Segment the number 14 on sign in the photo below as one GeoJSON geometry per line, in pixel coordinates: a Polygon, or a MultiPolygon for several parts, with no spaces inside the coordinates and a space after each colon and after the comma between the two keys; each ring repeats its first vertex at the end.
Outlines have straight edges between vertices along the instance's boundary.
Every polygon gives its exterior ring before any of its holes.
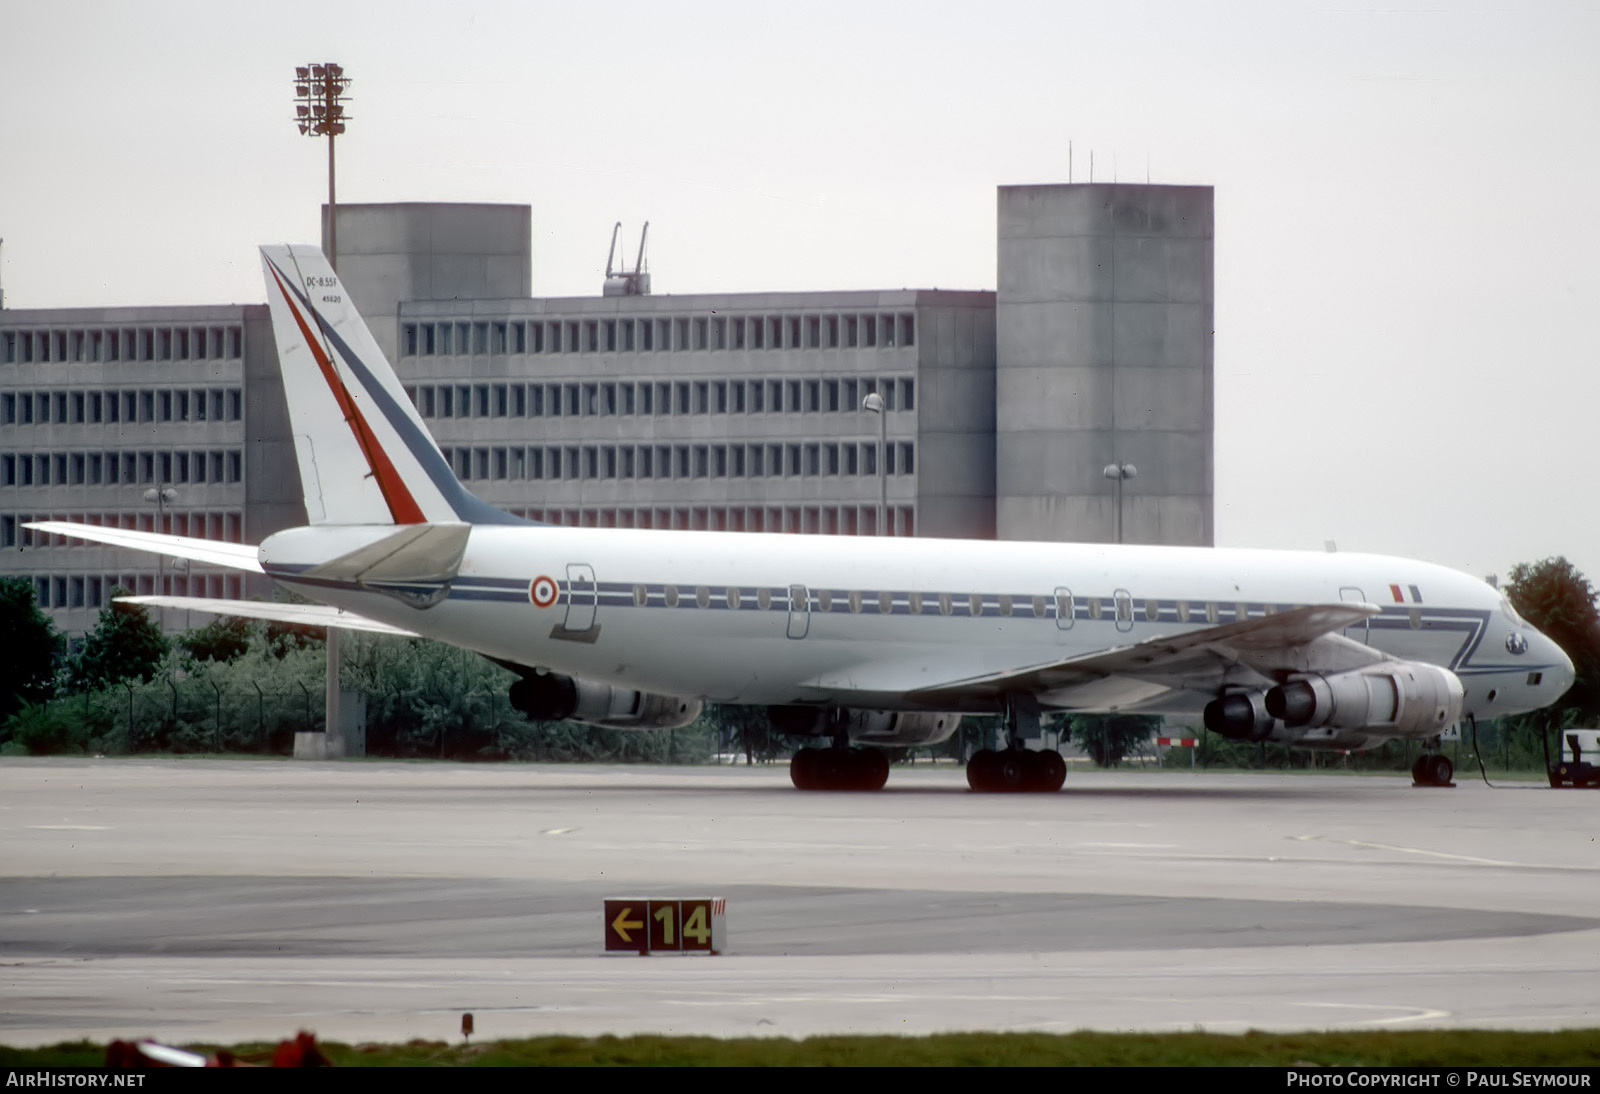
{"type": "Polygon", "coordinates": [[[607,951],[626,951],[644,954],[655,952],[721,952],[725,901],[719,898],[677,899],[614,898],[604,901],[605,947],[607,951]]]}

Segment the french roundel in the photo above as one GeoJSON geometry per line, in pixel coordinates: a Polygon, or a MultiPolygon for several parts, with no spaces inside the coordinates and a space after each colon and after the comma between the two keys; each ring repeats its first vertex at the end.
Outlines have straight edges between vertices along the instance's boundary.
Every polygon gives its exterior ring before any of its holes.
{"type": "Polygon", "coordinates": [[[529,598],[534,606],[540,608],[547,608],[555,603],[559,595],[559,587],[556,581],[550,577],[541,575],[532,580],[529,589],[529,598]]]}

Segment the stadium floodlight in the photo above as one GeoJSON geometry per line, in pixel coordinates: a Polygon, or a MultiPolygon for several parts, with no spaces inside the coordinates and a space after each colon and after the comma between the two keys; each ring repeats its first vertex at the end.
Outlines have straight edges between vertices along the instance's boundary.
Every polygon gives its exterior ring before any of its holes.
{"type": "MultiPolygon", "coordinates": [[[[324,62],[295,67],[296,121],[301,135],[328,138],[328,207],[325,251],[330,266],[337,270],[337,216],[335,174],[335,137],[345,132],[348,119],[342,104],[348,100],[347,92],[353,81],[345,75],[341,65],[324,62]]],[[[326,633],[326,659],[325,726],[329,733],[341,732],[339,629],[330,626],[326,633]]]]}
{"type": "Polygon", "coordinates": [[[343,103],[349,101],[347,91],[353,81],[345,75],[341,65],[324,62],[295,67],[296,123],[302,135],[328,138],[328,187],[327,255],[330,265],[337,269],[335,155],[335,137],[346,132],[347,115],[343,103]]]}

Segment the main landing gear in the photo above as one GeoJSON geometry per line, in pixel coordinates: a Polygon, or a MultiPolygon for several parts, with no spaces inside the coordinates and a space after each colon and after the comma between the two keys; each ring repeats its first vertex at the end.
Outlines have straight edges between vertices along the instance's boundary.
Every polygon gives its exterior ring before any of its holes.
{"type": "Polygon", "coordinates": [[[1008,747],[1002,750],[980,750],[969,759],[966,771],[969,788],[979,792],[1057,792],[1063,787],[1067,772],[1066,764],[1059,752],[1052,750],[1031,751],[1024,747],[1025,738],[1036,738],[1042,735],[1038,710],[1020,709],[1016,703],[1008,701],[1005,711],[1008,747]]]}
{"type": "Polygon", "coordinates": [[[1439,738],[1433,738],[1427,743],[1426,750],[1415,762],[1412,767],[1413,785],[1421,787],[1449,787],[1454,785],[1452,781],[1454,770],[1452,761],[1441,752],[1435,751],[1439,746],[1439,738]]]}
{"type": "Polygon", "coordinates": [[[973,755],[967,765],[967,779],[971,790],[983,792],[1055,792],[1062,788],[1067,773],[1066,762],[1055,750],[1031,751],[1016,746],[1003,750],[981,750],[973,755]]]}
{"type": "Polygon", "coordinates": [[[849,725],[848,712],[834,708],[826,713],[826,731],[832,736],[832,746],[825,748],[803,747],[793,755],[790,765],[791,782],[799,790],[817,790],[873,791],[882,789],[887,781],[890,765],[884,753],[874,748],[850,748],[848,729],[849,725]]]}
{"type": "Polygon", "coordinates": [[[791,760],[790,769],[791,779],[795,787],[802,790],[878,790],[884,788],[889,774],[888,758],[878,749],[841,747],[819,748],[806,747],[796,752],[791,760]]]}

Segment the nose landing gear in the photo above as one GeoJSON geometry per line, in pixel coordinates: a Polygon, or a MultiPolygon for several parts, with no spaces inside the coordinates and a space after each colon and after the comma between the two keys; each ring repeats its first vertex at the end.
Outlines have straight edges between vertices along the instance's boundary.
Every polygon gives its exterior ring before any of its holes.
{"type": "Polygon", "coordinates": [[[1413,782],[1416,787],[1451,787],[1454,771],[1453,764],[1449,758],[1436,750],[1439,746],[1439,740],[1436,736],[1426,744],[1427,750],[1414,763],[1412,769],[1413,782]]]}

